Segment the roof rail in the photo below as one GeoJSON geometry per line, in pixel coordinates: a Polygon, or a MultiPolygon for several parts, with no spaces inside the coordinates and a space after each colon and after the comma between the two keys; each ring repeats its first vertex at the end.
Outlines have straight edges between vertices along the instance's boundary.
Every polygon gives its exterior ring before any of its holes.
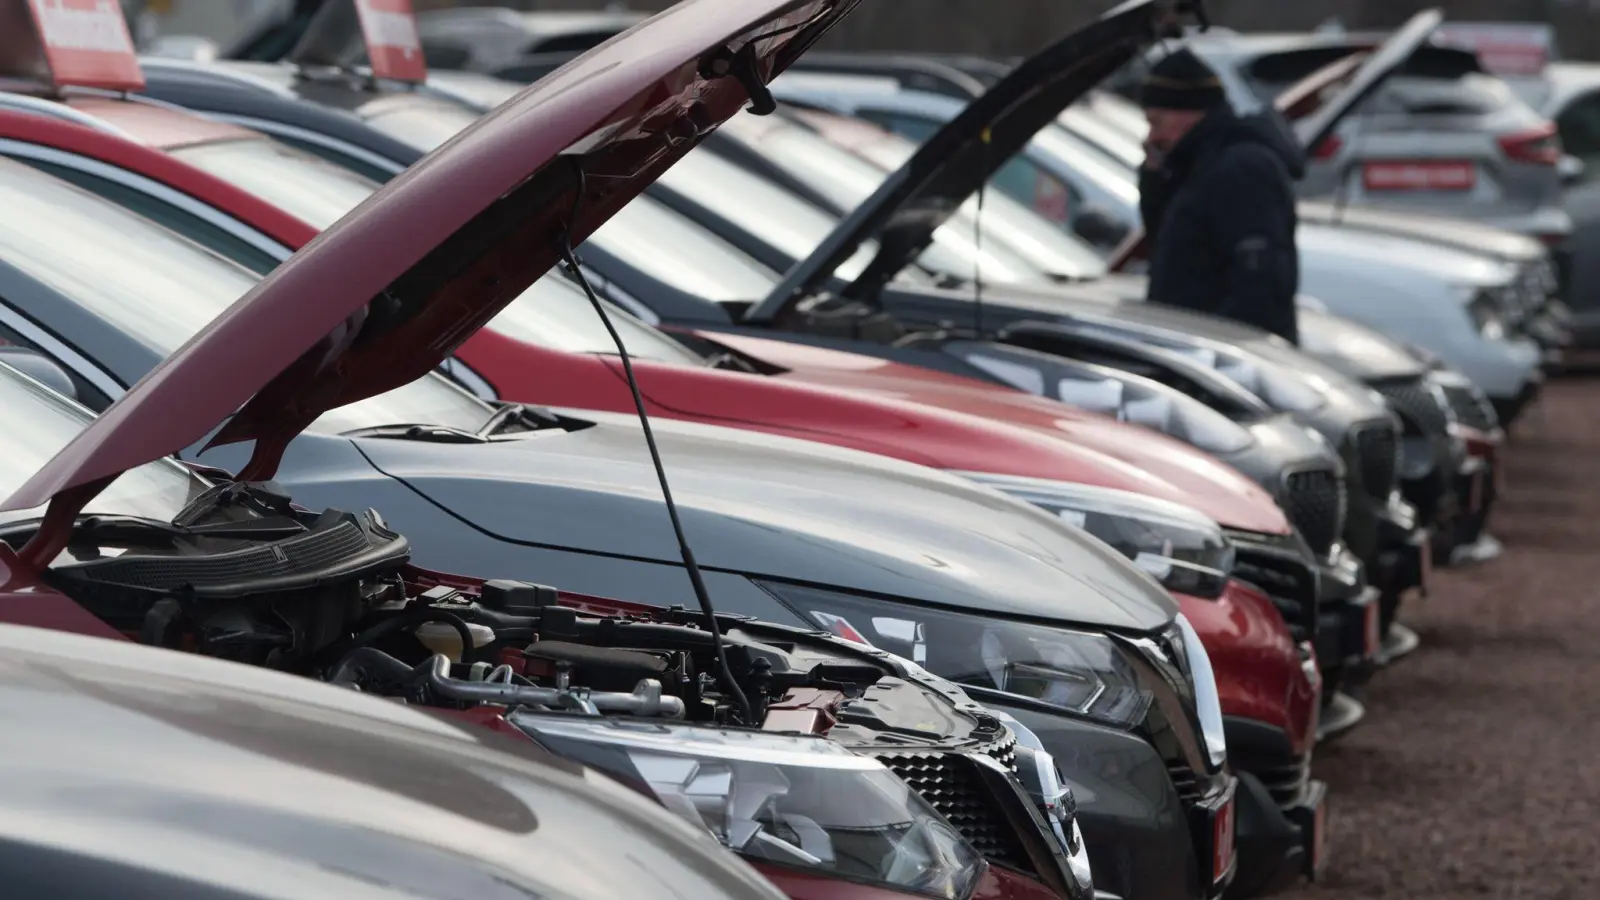
{"type": "Polygon", "coordinates": [[[133,136],[100,118],[75,109],[61,102],[9,92],[0,92],[0,110],[26,113],[65,121],[103,133],[129,140],[135,140],[133,136]]]}

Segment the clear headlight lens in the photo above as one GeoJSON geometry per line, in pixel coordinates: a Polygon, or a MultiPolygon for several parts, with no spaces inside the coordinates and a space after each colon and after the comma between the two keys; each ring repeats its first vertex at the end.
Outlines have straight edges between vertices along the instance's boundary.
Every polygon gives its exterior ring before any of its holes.
{"type": "Polygon", "coordinates": [[[1216,522],[1191,507],[1117,490],[1048,480],[973,472],[954,473],[1040,507],[1112,546],[1169,590],[1209,598],[1219,597],[1234,566],[1235,549],[1216,522]]]}
{"type": "Polygon", "coordinates": [[[523,712],[511,715],[510,722],[552,752],[592,766],[653,795],[665,808],[704,828],[732,850],[752,859],[835,874],[850,879],[949,900],[967,900],[988,865],[946,820],[903,781],[875,759],[859,756],[826,739],[646,722],[523,712]]]}
{"type": "Polygon", "coordinates": [[[1226,760],[1226,740],[1220,698],[1209,656],[1192,624],[1180,612],[1176,621],[1187,657],[1188,673],[1194,685],[1196,709],[1209,758],[1213,766],[1220,768],[1226,760]]]}
{"type": "Polygon", "coordinates": [[[1057,386],[1057,397],[1065,403],[1154,430],[1212,454],[1233,454],[1248,448],[1254,440],[1246,429],[1217,412],[1196,401],[1143,385],[1132,379],[1125,380],[1086,373],[1079,377],[1061,378],[1057,386]]]}
{"type": "Polygon", "coordinates": [[[799,614],[823,628],[913,660],[939,676],[959,684],[1000,691],[1053,706],[1121,729],[1142,721],[1153,699],[1117,645],[1105,635],[996,620],[982,615],[924,608],[785,583],[761,581],[760,585],[799,614]]]}

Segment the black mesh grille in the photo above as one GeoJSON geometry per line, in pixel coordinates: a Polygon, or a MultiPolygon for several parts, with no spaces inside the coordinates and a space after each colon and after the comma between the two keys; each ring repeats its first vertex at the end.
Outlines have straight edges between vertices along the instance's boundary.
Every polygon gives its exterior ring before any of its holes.
{"type": "Polygon", "coordinates": [[[1343,479],[1334,470],[1318,469],[1290,473],[1285,477],[1282,505],[1291,522],[1319,557],[1327,555],[1338,538],[1343,525],[1345,500],[1343,479]]]}
{"type": "Polygon", "coordinates": [[[1469,387],[1452,385],[1447,385],[1442,388],[1446,398],[1457,420],[1464,426],[1486,432],[1491,432],[1499,427],[1498,418],[1491,404],[1469,387]]]}
{"type": "Polygon", "coordinates": [[[887,753],[875,755],[949,821],[987,860],[1025,871],[1031,868],[1026,850],[1010,824],[998,800],[986,785],[970,760],[960,754],[944,753],[887,753]]]}
{"type": "Polygon", "coordinates": [[[1354,442],[1364,490],[1372,497],[1385,501],[1397,484],[1400,437],[1392,422],[1385,421],[1365,424],[1357,427],[1354,433],[1354,442]]]}
{"type": "Polygon", "coordinates": [[[366,535],[353,523],[345,522],[331,528],[301,535],[271,544],[257,545],[231,552],[192,557],[144,557],[124,558],[77,568],[77,574],[98,582],[155,590],[174,590],[187,585],[198,589],[309,573],[366,551],[369,547],[366,535]]]}
{"type": "Polygon", "coordinates": [[[1266,553],[1253,552],[1247,545],[1238,545],[1233,576],[1258,588],[1267,594],[1282,615],[1296,641],[1315,639],[1318,617],[1316,603],[1316,575],[1308,568],[1266,553]]]}
{"type": "Polygon", "coordinates": [[[1385,397],[1407,427],[1407,433],[1435,437],[1448,434],[1448,422],[1445,412],[1434,393],[1420,381],[1381,385],[1377,388],[1385,397]]]}

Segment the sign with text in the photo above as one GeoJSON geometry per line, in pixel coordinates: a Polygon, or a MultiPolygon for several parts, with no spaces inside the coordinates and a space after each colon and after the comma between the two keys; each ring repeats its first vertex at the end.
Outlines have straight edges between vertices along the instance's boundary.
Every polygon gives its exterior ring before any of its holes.
{"type": "Polygon", "coordinates": [[[418,83],[426,80],[427,72],[420,40],[410,0],[354,0],[367,53],[373,74],[379,78],[418,83]]]}
{"type": "Polygon", "coordinates": [[[1471,51],[1477,55],[1484,69],[1498,76],[1536,76],[1542,74],[1555,55],[1555,41],[1551,26],[1540,23],[1494,23],[1448,22],[1439,28],[1433,37],[1434,43],[1471,51]]]}
{"type": "Polygon", "coordinates": [[[34,32],[41,45],[51,81],[56,86],[76,85],[121,90],[142,90],[144,82],[123,12],[117,0],[26,0],[34,25],[34,32]]]}

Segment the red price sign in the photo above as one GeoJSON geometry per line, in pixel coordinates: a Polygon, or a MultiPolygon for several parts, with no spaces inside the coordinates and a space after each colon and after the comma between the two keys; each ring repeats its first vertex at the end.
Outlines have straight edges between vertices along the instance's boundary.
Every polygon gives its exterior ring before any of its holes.
{"type": "Polygon", "coordinates": [[[410,0],[354,0],[360,21],[362,33],[373,74],[379,78],[418,83],[426,80],[427,70],[410,0]]]}
{"type": "Polygon", "coordinates": [[[26,0],[35,32],[53,83],[58,86],[74,85],[119,90],[140,90],[145,85],[122,9],[117,0],[26,0]]]}

